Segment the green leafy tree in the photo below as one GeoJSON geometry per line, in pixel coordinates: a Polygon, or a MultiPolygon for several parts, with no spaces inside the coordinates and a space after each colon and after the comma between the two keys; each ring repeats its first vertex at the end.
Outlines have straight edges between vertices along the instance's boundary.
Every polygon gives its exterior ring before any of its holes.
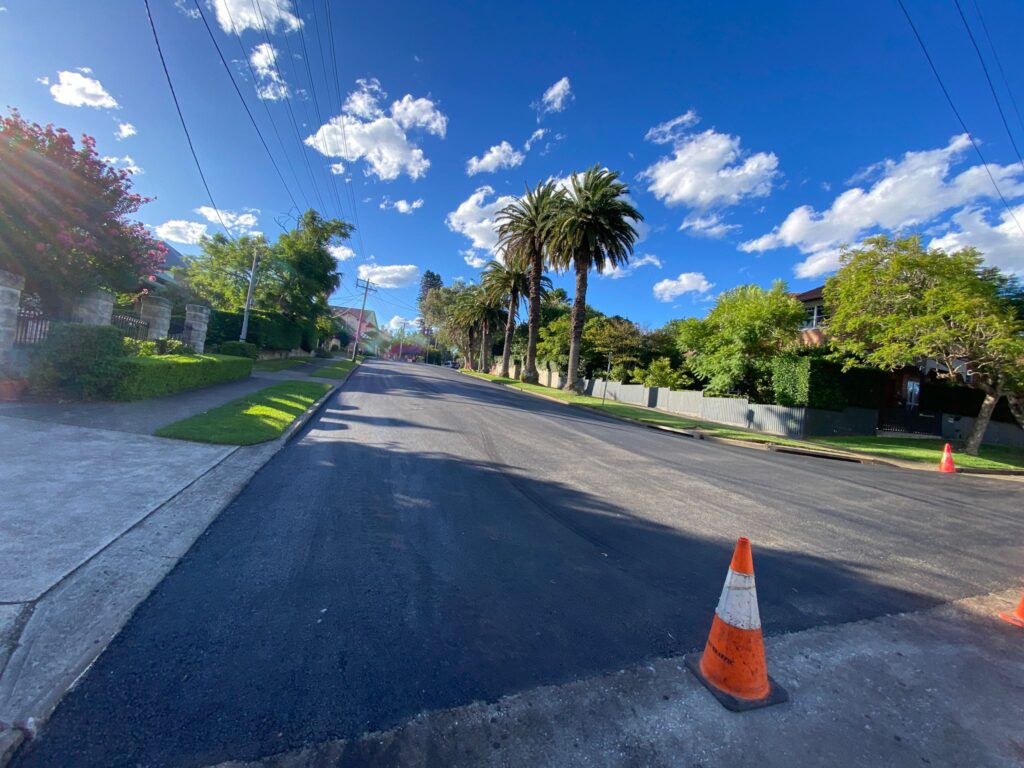
{"type": "Polygon", "coordinates": [[[534,383],[538,381],[536,362],[541,322],[541,306],[543,302],[542,283],[545,261],[548,255],[556,215],[564,196],[552,182],[544,182],[532,190],[527,189],[524,195],[502,209],[497,215],[499,243],[505,254],[514,258],[521,259],[529,266],[530,279],[529,288],[528,342],[524,370],[521,378],[525,382],[534,383]]]}
{"type": "Polygon", "coordinates": [[[584,173],[572,175],[569,192],[563,197],[558,207],[551,249],[552,261],[559,269],[575,271],[575,293],[572,314],[571,341],[565,389],[577,389],[584,326],[586,319],[586,298],[589,273],[592,268],[601,274],[607,266],[613,267],[627,263],[639,234],[633,225],[644,218],[628,200],[628,186],[618,180],[619,174],[595,165],[584,173]]]}
{"type": "Polygon", "coordinates": [[[220,233],[201,239],[199,255],[185,257],[186,266],[175,271],[176,275],[182,277],[192,292],[216,309],[237,312],[244,308],[255,255],[259,256],[253,300],[253,309],[269,311],[274,309],[282,288],[277,271],[272,264],[270,247],[262,235],[238,237],[234,241],[220,233]]]}
{"type": "Polygon", "coordinates": [[[93,137],[83,136],[79,147],[67,130],[27,123],[15,109],[0,119],[0,268],[24,276],[28,294],[36,294],[44,307],[57,312],[81,294],[100,287],[117,292],[136,292],[144,279],[161,268],[166,250],[163,244],[153,239],[143,225],[127,218],[150,200],[132,192],[131,176],[127,171],[114,169],[98,158],[93,137]]]}
{"type": "Polygon", "coordinates": [[[341,275],[337,270],[337,261],[328,248],[337,240],[348,239],[353,231],[351,225],[339,219],[325,219],[312,209],[303,214],[296,227],[281,234],[272,250],[271,268],[276,270],[277,293],[276,300],[277,309],[291,318],[312,321],[329,314],[328,297],[339,287],[341,275]]]}
{"type": "Polygon", "coordinates": [[[421,278],[419,291],[417,299],[417,306],[420,310],[419,324],[421,332],[425,335],[429,336],[430,327],[425,317],[423,306],[430,291],[439,288],[443,287],[443,281],[440,275],[430,270],[426,270],[421,278]]]}
{"type": "Polygon", "coordinates": [[[602,316],[589,319],[584,326],[584,347],[590,349],[597,358],[588,362],[586,369],[593,374],[607,369],[607,362],[626,364],[634,364],[639,360],[638,356],[643,343],[643,337],[639,327],[628,319],[618,316],[609,317],[602,316]]]}
{"type": "Polygon", "coordinates": [[[826,282],[824,296],[830,316],[828,330],[835,349],[846,357],[846,368],[858,361],[889,371],[933,359],[939,363],[938,376],[961,381],[985,394],[973,429],[966,442],[965,453],[977,455],[992,414],[1001,396],[1015,393],[1024,379],[1024,324],[1013,305],[1004,294],[1005,284],[983,266],[981,254],[971,247],[949,254],[939,250],[926,250],[917,236],[892,240],[883,236],[868,239],[863,248],[843,250],[840,270],[826,282]]]}
{"type": "MultiPolygon", "coordinates": [[[[492,260],[487,264],[481,278],[481,286],[494,303],[507,302],[507,315],[500,373],[502,377],[508,378],[513,335],[515,331],[518,308],[522,297],[528,294],[530,283],[530,265],[521,257],[507,254],[503,261],[492,260]]],[[[541,276],[541,295],[542,301],[551,285],[550,278],[541,276]]]]}
{"type": "Polygon", "coordinates": [[[720,295],[715,306],[704,319],[691,318],[680,322],[677,342],[680,352],[687,357],[692,371],[707,382],[707,390],[712,394],[739,394],[760,402],[769,402],[771,397],[771,360],[781,350],[794,343],[800,323],[804,320],[804,306],[788,294],[784,281],[776,281],[770,291],[754,285],[738,286],[720,295]]]}

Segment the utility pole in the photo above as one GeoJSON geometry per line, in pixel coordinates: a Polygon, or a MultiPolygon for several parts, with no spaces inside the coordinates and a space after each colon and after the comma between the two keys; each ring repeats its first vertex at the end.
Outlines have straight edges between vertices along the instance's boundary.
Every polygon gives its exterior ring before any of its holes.
{"type": "Polygon", "coordinates": [[[370,290],[376,290],[373,286],[373,281],[357,279],[356,286],[364,288],[364,294],[360,311],[359,316],[356,335],[353,346],[351,361],[355,361],[357,355],[359,342],[361,339],[363,328],[363,322],[367,297],[370,290]]]}
{"type": "Polygon", "coordinates": [[[407,321],[403,320],[400,341],[400,346],[398,358],[401,362],[404,348],[404,342],[405,332],[407,321]]]}
{"type": "Polygon", "coordinates": [[[254,289],[259,262],[259,250],[255,243],[253,245],[253,261],[245,305],[244,307],[243,318],[239,340],[245,343],[247,336],[249,318],[253,297],[254,289]]]}

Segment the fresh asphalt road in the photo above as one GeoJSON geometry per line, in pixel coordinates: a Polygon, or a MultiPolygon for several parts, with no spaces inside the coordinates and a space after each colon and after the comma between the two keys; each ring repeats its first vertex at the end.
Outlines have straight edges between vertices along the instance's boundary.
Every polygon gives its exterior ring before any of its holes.
{"type": "Polygon", "coordinates": [[[368,361],[296,440],[276,455],[160,585],[63,703],[19,766],[194,766],[259,756],[389,727],[424,710],[452,706],[616,669],[702,646],[737,535],[752,537],[763,623],[770,634],[913,609],[1015,586],[1024,553],[1021,485],[977,476],[948,476],[747,450],[661,433],[525,395],[436,367],[368,361]]]}

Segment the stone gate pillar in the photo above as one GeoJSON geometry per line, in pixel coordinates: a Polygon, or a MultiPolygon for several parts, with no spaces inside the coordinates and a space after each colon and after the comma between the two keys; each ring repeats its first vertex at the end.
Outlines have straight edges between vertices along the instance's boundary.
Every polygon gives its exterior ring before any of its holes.
{"type": "Polygon", "coordinates": [[[17,325],[17,318],[21,295],[25,282],[23,277],[0,269],[0,375],[2,375],[10,361],[11,351],[13,347],[17,325]]]}
{"type": "Polygon", "coordinates": [[[188,304],[185,308],[186,312],[183,341],[192,347],[197,354],[203,354],[210,315],[210,308],[200,305],[188,304]]]}
{"type": "Polygon", "coordinates": [[[110,325],[114,302],[114,296],[111,292],[104,289],[97,289],[78,298],[73,305],[71,316],[72,322],[88,325],[110,325]]]}
{"type": "Polygon", "coordinates": [[[141,299],[140,317],[149,323],[147,340],[155,340],[168,337],[172,306],[170,301],[161,297],[146,295],[141,299]]]}

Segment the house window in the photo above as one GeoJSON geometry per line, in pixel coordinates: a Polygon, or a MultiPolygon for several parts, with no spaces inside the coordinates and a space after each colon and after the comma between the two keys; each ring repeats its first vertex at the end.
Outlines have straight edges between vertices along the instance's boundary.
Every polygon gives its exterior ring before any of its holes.
{"type": "Polygon", "coordinates": [[[824,310],[823,305],[817,304],[805,307],[806,317],[800,329],[807,330],[818,328],[824,324],[824,310]]]}

